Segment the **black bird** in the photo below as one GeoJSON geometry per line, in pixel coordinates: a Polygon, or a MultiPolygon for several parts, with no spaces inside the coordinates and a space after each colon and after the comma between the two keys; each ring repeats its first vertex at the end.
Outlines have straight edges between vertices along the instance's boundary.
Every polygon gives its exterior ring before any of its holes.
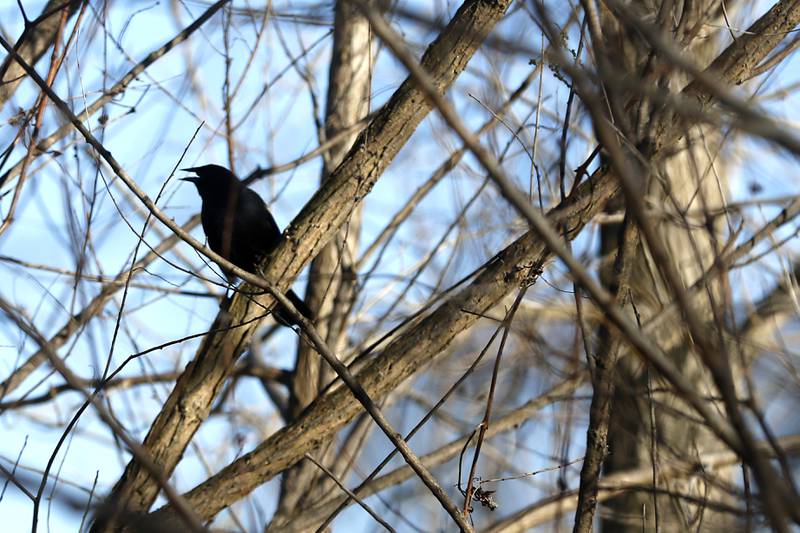
{"type": "MultiPolygon", "coordinates": [[[[194,183],[202,200],[201,221],[211,249],[240,268],[249,272],[256,272],[256,268],[263,257],[273,250],[280,240],[281,232],[276,222],[261,197],[251,189],[247,187],[229,170],[221,166],[212,164],[180,170],[196,173],[197,177],[182,178],[182,180],[194,183]]],[[[295,307],[307,318],[313,320],[313,314],[303,301],[292,289],[285,294],[295,307]]],[[[288,326],[299,324],[284,308],[277,306],[274,315],[279,323],[288,326]]],[[[231,281],[236,277],[223,268],[226,277],[231,281]]]]}

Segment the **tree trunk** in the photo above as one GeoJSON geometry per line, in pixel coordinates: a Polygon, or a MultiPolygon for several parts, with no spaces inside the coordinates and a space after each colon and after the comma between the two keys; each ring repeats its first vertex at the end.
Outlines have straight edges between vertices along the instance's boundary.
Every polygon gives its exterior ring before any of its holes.
{"type": "MultiPolygon", "coordinates": [[[[705,425],[694,421],[689,406],[657,380],[652,379],[648,367],[634,354],[622,352],[618,361],[608,434],[608,454],[604,468],[608,474],[641,467],[653,469],[651,486],[644,490],[627,492],[604,503],[601,519],[603,531],[674,531],[701,528],[716,530],[730,526],[731,516],[681,496],[724,503],[726,495],[709,484],[686,485],[682,482],[659,478],[659,463],[674,456],[689,458],[720,447],[720,443],[705,425]]],[[[650,205],[663,209],[655,226],[686,286],[694,282],[708,268],[719,251],[716,230],[721,218],[710,223],[697,212],[722,205],[726,186],[719,168],[720,135],[711,128],[693,126],[684,138],[679,153],[654,163],[645,190],[650,205]]],[[[651,83],[655,79],[649,75],[659,68],[652,64],[651,48],[634,34],[621,28],[616,17],[607,10],[602,13],[606,56],[625,76],[651,83]]],[[[631,280],[630,313],[644,324],[673,300],[670,292],[663,286],[658,269],[643,244],[636,256],[631,280]]],[[[697,389],[710,396],[716,396],[716,389],[693,348],[679,317],[658,326],[655,339],[697,389]]],[[[717,12],[713,2],[705,0],[694,5],[682,2],[645,2],[647,12],[640,16],[656,19],[664,32],[671,32],[675,43],[687,40],[690,32],[700,22],[710,22],[717,12]]],[[[716,50],[715,41],[699,33],[683,51],[700,67],[708,65],[716,50]]],[[[648,124],[652,116],[649,102],[639,101],[631,108],[639,111],[629,118],[639,142],[646,142],[648,124]]],[[[723,289],[718,282],[707,285],[709,297],[697,306],[706,320],[712,321],[714,302],[720,303],[723,289]]],[[[617,224],[604,226],[601,246],[605,256],[617,251],[617,224]]],[[[667,74],[658,81],[673,91],[680,90],[687,82],[679,76],[667,74]]],[[[729,473],[711,472],[710,476],[724,482],[729,481],[729,473]]],[[[602,277],[609,282],[610,274],[605,270],[602,277]]]]}

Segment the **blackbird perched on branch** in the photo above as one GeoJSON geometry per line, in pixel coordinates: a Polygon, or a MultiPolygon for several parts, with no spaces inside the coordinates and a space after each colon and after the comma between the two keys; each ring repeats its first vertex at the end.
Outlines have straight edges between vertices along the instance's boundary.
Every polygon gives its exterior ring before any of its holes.
{"type": "MultiPolygon", "coordinates": [[[[281,237],[281,232],[276,222],[261,197],[251,189],[247,187],[229,170],[219,165],[205,165],[181,170],[195,173],[197,177],[182,178],[182,180],[194,183],[202,200],[201,221],[211,249],[240,268],[249,272],[256,272],[261,259],[275,248],[281,237]]],[[[309,319],[313,319],[313,314],[303,301],[292,289],[285,294],[299,312],[309,319]]],[[[274,316],[278,322],[286,326],[298,325],[298,321],[279,304],[275,309],[274,316]]],[[[231,281],[236,277],[223,268],[226,277],[231,281]]]]}

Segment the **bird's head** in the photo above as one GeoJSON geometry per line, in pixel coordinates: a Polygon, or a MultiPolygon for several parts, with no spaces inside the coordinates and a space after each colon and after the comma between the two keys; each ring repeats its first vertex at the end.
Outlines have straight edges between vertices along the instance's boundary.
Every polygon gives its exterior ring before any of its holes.
{"type": "Polygon", "coordinates": [[[181,170],[195,173],[196,176],[181,178],[181,181],[187,181],[195,184],[201,197],[226,196],[233,189],[239,186],[239,180],[231,171],[226,168],[219,165],[210,164],[208,165],[181,169],[181,170]]]}

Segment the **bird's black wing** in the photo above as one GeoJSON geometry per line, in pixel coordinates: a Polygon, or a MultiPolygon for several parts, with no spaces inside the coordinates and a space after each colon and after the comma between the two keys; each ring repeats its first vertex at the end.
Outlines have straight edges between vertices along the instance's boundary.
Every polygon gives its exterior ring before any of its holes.
{"type": "Polygon", "coordinates": [[[237,210],[234,220],[234,226],[232,248],[232,262],[249,271],[253,271],[260,259],[274,249],[281,237],[281,231],[266,205],[259,195],[247,187],[241,187],[237,205],[237,210]]]}

